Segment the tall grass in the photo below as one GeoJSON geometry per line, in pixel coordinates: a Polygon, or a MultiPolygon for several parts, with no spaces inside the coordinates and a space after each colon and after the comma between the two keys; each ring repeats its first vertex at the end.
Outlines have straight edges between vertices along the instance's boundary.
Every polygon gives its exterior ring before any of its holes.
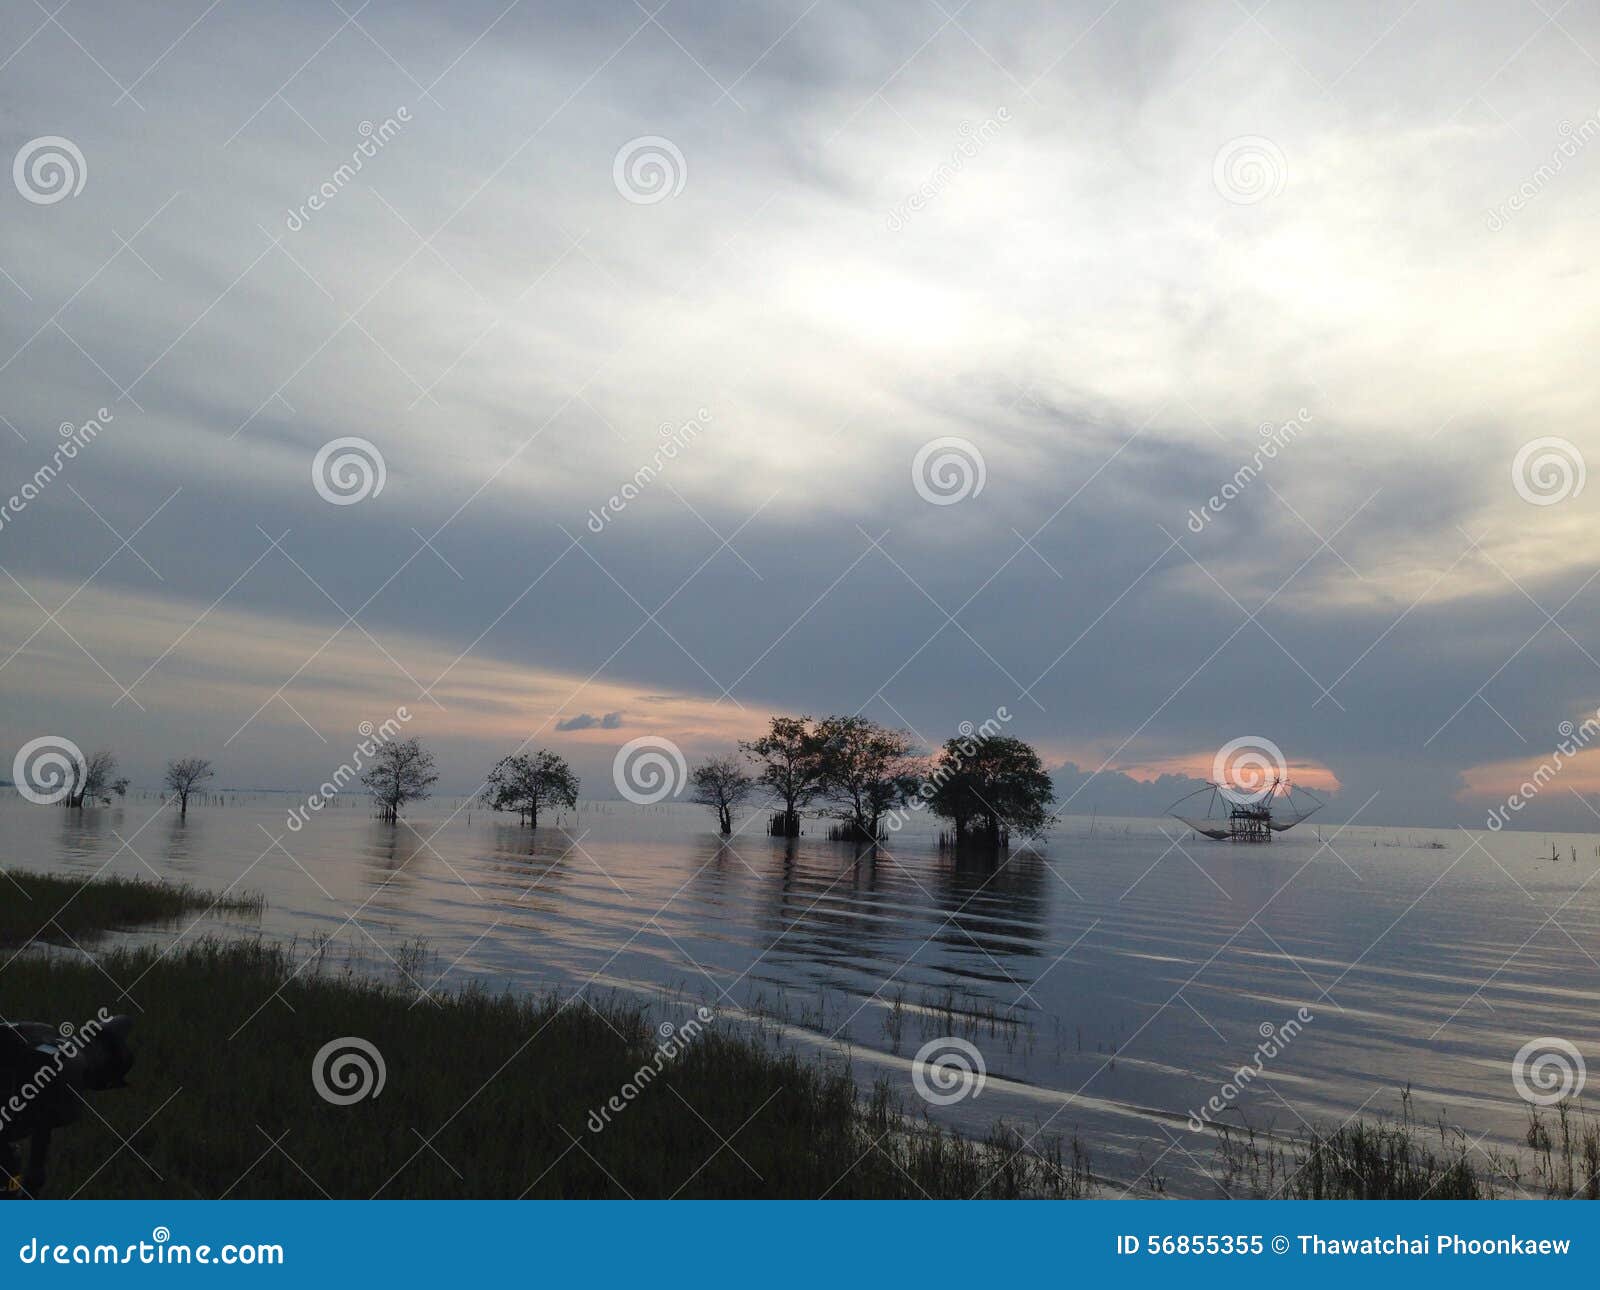
{"type": "Polygon", "coordinates": [[[1215,1179],[1229,1196],[1310,1199],[1491,1199],[1501,1197],[1600,1198],[1600,1123],[1571,1101],[1547,1110],[1531,1107],[1523,1144],[1527,1151],[1489,1149],[1462,1129],[1442,1121],[1424,1125],[1413,1117],[1409,1090],[1405,1091],[1399,1117],[1311,1127],[1290,1139],[1246,1129],[1220,1128],[1217,1135],[1215,1179]]]}
{"type": "Polygon", "coordinates": [[[0,946],[15,947],[33,942],[58,943],[83,941],[103,932],[148,924],[173,923],[187,914],[209,911],[237,914],[258,914],[265,901],[256,893],[216,898],[187,885],[107,876],[90,880],[6,870],[0,873],[0,946]]]}
{"type": "Polygon", "coordinates": [[[56,1138],[48,1194],[105,1197],[859,1197],[1076,1196],[1091,1189],[1087,1158],[1080,1145],[1024,1144],[1013,1132],[975,1143],[904,1115],[883,1086],[861,1098],[848,1070],[807,1061],[713,1021],[596,1133],[588,1118],[656,1059],[660,1035],[638,1007],[606,999],[529,999],[469,988],[432,999],[286,948],[251,942],[204,940],[164,957],[151,948],[113,950],[92,964],[62,956],[23,956],[0,974],[0,1015],[81,1021],[101,1006],[135,1013],[133,1087],[94,1098],[95,1112],[56,1138]],[[312,1083],[313,1058],[325,1043],[348,1035],[365,1039],[383,1055],[387,1079],[380,1096],[345,1107],[325,1102],[312,1083]]]}

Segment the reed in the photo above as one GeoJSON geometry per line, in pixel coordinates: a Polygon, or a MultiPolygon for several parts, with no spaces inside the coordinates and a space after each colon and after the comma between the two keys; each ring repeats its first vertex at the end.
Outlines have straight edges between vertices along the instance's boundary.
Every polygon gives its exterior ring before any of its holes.
{"type": "Polygon", "coordinates": [[[224,914],[258,915],[264,907],[264,898],[254,892],[216,898],[187,885],[117,877],[86,879],[5,870],[0,876],[0,946],[15,947],[35,943],[72,945],[105,932],[142,925],[174,923],[186,915],[211,911],[224,914]]]}

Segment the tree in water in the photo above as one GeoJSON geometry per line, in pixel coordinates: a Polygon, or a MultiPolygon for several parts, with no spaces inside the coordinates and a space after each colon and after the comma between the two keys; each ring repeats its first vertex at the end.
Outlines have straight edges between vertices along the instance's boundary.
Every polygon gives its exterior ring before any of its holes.
{"type": "Polygon", "coordinates": [[[70,808],[79,808],[95,802],[109,804],[112,796],[124,797],[130,782],[126,777],[116,777],[117,759],[110,750],[100,750],[90,754],[75,766],[73,784],[66,796],[62,798],[62,804],[70,808]]]}
{"type": "Polygon", "coordinates": [[[771,719],[768,732],[755,740],[739,743],[740,750],[758,766],[756,780],[784,804],[780,833],[788,837],[799,836],[800,811],[821,793],[821,748],[810,718],[776,716],[771,719]]]}
{"type": "Polygon", "coordinates": [[[189,797],[202,782],[213,778],[214,772],[209,760],[201,758],[183,758],[170,761],[165,772],[164,786],[168,792],[176,796],[180,807],[180,816],[185,816],[189,797]]]}
{"type": "Polygon", "coordinates": [[[417,738],[381,744],[372,763],[362,774],[362,783],[374,798],[380,819],[391,823],[397,821],[401,807],[409,802],[426,798],[437,779],[432,754],[423,748],[417,738]]]}
{"type": "Polygon", "coordinates": [[[1042,831],[1047,821],[1047,810],[1054,799],[1053,784],[1037,752],[1023,741],[1008,737],[968,737],[947,740],[927,781],[933,791],[923,793],[933,813],[952,822],[957,847],[972,846],[998,851],[1013,830],[1027,837],[1042,831]]]}
{"type": "Polygon", "coordinates": [[[707,759],[691,772],[692,801],[709,807],[717,813],[720,833],[725,836],[732,834],[732,811],[752,794],[756,783],[745,773],[738,758],[733,755],[707,759]]]}
{"type": "Polygon", "coordinates": [[[501,759],[487,776],[482,801],[493,810],[518,813],[520,822],[536,827],[541,807],[576,807],[580,781],[563,757],[547,749],[533,753],[513,754],[501,759]]]}
{"type": "Polygon", "coordinates": [[[819,747],[820,767],[819,781],[824,795],[834,804],[858,841],[877,842],[883,815],[904,802],[915,789],[919,764],[911,737],[906,732],[887,728],[862,716],[833,716],[818,721],[815,732],[819,747]]]}

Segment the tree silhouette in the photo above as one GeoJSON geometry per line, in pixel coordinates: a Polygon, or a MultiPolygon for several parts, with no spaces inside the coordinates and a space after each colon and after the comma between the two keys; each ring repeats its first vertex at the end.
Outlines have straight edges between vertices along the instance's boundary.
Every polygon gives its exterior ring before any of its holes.
{"type": "Polygon", "coordinates": [[[732,811],[754,791],[755,783],[744,771],[738,759],[734,755],[708,759],[696,767],[691,774],[692,793],[691,800],[711,808],[717,813],[720,832],[725,836],[732,833],[732,811]]]}
{"type": "Polygon", "coordinates": [[[177,796],[180,807],[180,816],[186,815],[188,801],[191,794],[201,782],[213,778],[214,772],[209,760],[201,758],[183,758],[170,761],[165,772],[164,786],[169,792],[177,796]]]}
{"type": "Polygon", "coordinates": [[[792,838],[799,835],[799,810],[817,797],[821,791],[821,748],[810,718],[774,716],[770,722],[768,732],[755,740],[739,743],[740,750],[758,765],[756,780],[784,804],[781,826],[773,831],[792,838]]]}
{"type": "Polygon", "coordinates": [[[124,796],[129,784],[127,777],[114,778],[118,761],[110,750],[99,750],[90,754],[75,767],[72,787],[62,800],[62,804],[70,808],[81,808],[87,803],[98,801],[108,804],[112,795],[124,796]]]}
{"type": "Polygon", "coordinates": [[[385,743],[378,749],[374,762],[362,773],[362,783],[373,796],[381,821],[396,822],[400,808],[408,802],[427,798],[432,785],[438,780],[432,755],[422,747],[418,739],[413,738],[403,741],[385,743]]]}
{"type": "Polygon", "coordinates": [[[819,779],[824,795],[833,802],[859,841],[877,842],[883,815],[905,801],[916,786],[918,764],[911,737],[903,731],[886,728],[862,716],[830,716],[816,723],[820,762],[819,779]]]}
{"type": "Polygon", "coordinates": [[[550,750],[540,750],[531,754],[513,754],[501,759],[488,775],[482,799],[493,811],[516,811],[520,821],[537,828],[540,807],[576,806],[579,790],[579,780],[565,760],[550,750]]]}
{"type": "Polygon", "coordinates": [[[935,814],[952,822],[958,847],[972,843],[997,850],[1012,830],[1028,836],[1042,831],[1047,819],[1047,809],[1054,799],[1053,784],[1036,751],[1027,743],[1011,737],[967,738],[948,739],[940,753],[928,781],[935,787],[928,804],[935,814]]]}

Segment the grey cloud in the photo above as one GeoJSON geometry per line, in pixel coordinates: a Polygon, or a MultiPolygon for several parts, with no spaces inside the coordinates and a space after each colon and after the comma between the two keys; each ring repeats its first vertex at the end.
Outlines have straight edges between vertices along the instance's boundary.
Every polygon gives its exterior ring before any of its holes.
{"type": "Polygon", "coordinates": [[[592,728],[617,729],[623,725],[621,712],[610,712],[599,718],[586,712],[573,717],[557,722],[555,729],[562,732],[586,730],[592,728]]]}
{"type": "MultiPolygon", "coordinates": [[[[23,585],[123,587],[201,614],[214,600],[270,623],[373,636],[415,672],[398,640],[628,685],[641,705],[689,692],[724,714],[862,709],[936,741],[1008,704],[1020,733],[1111,772],[1259,732],[1341,777],[1341,807],[1400,822],[1476,818],[1456,801],[1463,769],[1539,749],[1600,687],[1584,648],[1599,626],[1584,494],[1559,507],[1522,504],[1508,474],[1518,444],[1551,433],[1593,448],[1581,213],[1597,193],[1587,170],[1571,166],[1498,236],[1481,221],[1559,142],[1558,123],[1596,110],[1585,72],[1531,50],[1500,70],[1493,118],[1462,108],[1536,21],[1496,12],[1476,31],[1416,14],[1393,30],[1269,10],[1230,39],[1241,15],[1179,8],[1104,13],[1100,4],[974,7],[961,19],[1001,67],[952,27],[930,42],[927,13],[887,6],[712,5],[661,15],[706,71],[652,30],[621,48],[641,16],[573,3],[516,8],[474,45],[504,5],[392,6],[334,41],[276,100],[271,94],[340,24],[328,6],[220,7],[197,24],[150,3],[79,17],[74,31],[126,85],[184,36],[138,85],[142,114],[70,43],[46,30],[0,85],[0,132],[10,153],[43,132],[74,137],[89,160],[84,194],[56,205],[0,204],[0,410],[28,442],[0,426],[0,495],[34,474],[62,422],[112,407],[114,425],[0,533],[0,562],[23,585]],[[1211,183],[1217,148],[1243,133],[1273,137],[1289,163],[1284,192],[1253,207],[1224,202],[1211,183]],[[624,202],[612,184],[617,148],[641,134],[670,136],[688,160],[683,194],[653,206],[624,202]],[[910,459],[927,440],[954,434],[980,447],[988,476],[980,496],[934,508],[913,490],[910,459]],[[346,434],[376,443],[389,473],[382,496],[335,508],[310,483],[316,449],[346,434]],[[712,426],[597,535],[583,526],[675,425],[704,405],[712,426]],[[1312,425],[1196,535],[1184,526],[1278,423],[1304,405],[1312,425]],[[898,235],[884,217],[1001,104],[1013,118],[898,235]],[[401,103],[414,118],[299,232],[284,227],[294,209],[401,103]],[[1309,87],[1286,51],[1338,86],[1336,103],[1309,87]]],[[[5,579],[7,740],[44,728],[106,729],[146,778],[191,724],[184,712],[132,710],[82,656],[83,684],[38,691],[47,651],[76,649],[5,579]]],[[[304,757],[289,736],[266,730],[231,745],[240,782],[292,782],[304,757]]],[[[465,782],[505,740],[460,736],[441,766],[465,782]]],[[[61,620],[92,651],[119,629],[83,615],[79,599],[61,620]]],[[[557,730],[620,729],[622,713],[550,715],[557,730]]],[[[414,703],[417,689],[375,648],[373,667],[414,703]]],[[[15,48],[37,23],[0,16],[0,46],[15,48]]],[[[1600,45],[1600,19],[1566,12],[1575,39],[1600,45]]],[[[181,659],[159,666],[226,675],[230,658],[181,659]]],[[[494,716],[494,695],[470,695],[460,715],[494,716]]]]}

